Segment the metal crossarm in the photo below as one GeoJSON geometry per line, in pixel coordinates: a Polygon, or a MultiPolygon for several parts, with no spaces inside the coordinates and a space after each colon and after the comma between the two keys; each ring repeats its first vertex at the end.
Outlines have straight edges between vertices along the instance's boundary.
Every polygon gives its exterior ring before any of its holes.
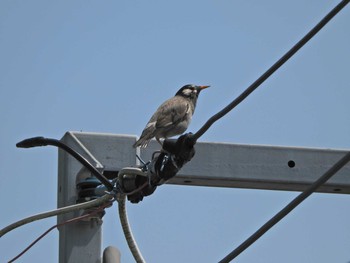
{"type": "MultiPolygon", "coordinates": [[[[190,163],[185,165],[176,176],[167,182],[169,184],[207,186],[241,188],[298,191],[303,191],[336,162],[348,152],[345,150],[293,147],[251,145],[217,143],[196,143],[196,154],[190,163]]],[[[125,167],[118,167],[117,163],[121,153],[116,151],[118,142],[122,141],[122,146],[125,150],[124,154],[136,163],[135,151],[130,143],[136,141],[136,136],[132,136],[105,134],[72,132],[75,138],[94,156],[100,161],[106,171],[118,171],[125,167]],[[128,137],[129,146],[126,140],[120,140],[128,137]]],[[[331,179],[318,189],[317,192],[350,194],[350,165],[348,164],[331,179]]],[[[150,160],[153,152],[159,149],[159,144],[152,140],[148,148],[142,150],[140,154],[143,160],[150,160]]],[[[130,162],[127,166],[133,166],[130,162]]]]}

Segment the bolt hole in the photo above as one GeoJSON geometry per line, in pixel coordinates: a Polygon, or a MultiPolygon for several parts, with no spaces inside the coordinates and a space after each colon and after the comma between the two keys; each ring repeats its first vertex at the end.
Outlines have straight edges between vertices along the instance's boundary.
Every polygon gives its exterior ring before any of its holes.
{"type": "Polygon", "coordinates": [[[332,190],[335,192],[341,192],[341,189],[337,188],[332,190]]]}
{"type": "Polygon", "coordinates": [[[184,183],[192,183],[192,181],[190,180],[184,180],[184,183]]]}
{"type": "Polygon", "coordinates": [[[288,161],[288,167],[293,168],[294,168],[296,164],[295,163],[293,160],[289,160],[291,161],[288,161]]]}

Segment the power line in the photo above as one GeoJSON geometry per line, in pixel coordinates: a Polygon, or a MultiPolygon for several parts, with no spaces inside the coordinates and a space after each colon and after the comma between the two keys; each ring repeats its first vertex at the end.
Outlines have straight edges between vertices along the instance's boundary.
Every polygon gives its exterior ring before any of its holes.
{"type": "Polygon", "coordinates": [[[38,136],[40,137],[35,137],[27,139],[24,140],[16,144],[17,147],[22,148],[29,148],[41,146],[45,146],[50,145],[55,146],[64,150],[70,154],[78,161],[84,166],[104,185],[105,185],[109,192],[113,190],[113,186],[110,181],[93,166],[91,165],[87,159],[77,152],[70,147],[59,140],[38,136]]]}
{"type": "Polygon", "coordinates": [[[118,199],[118,208],[120,220],[124,235],[130,250],[134,258],[137,263],[144,263],[146,262],[143,257],[134,238],[128,219],[126,209],[126,203],[125,205],[126,200],[126,196],[127,195],[123,194],[118,199]]]}
{"type": "Polygon", "coordinates": [[[61,223],[55,225],[51,227],[36,239],[27,247],[19,254],[8,262],[8,263],[12,263],[23,255],[39,241],[44,237],[50,232],[54,229],[67,224],[82,220],[83,219],[87,218],[102,211],[107,207],[110,205],[108,204],[103,204],[105,205],[96,208],[96,210],[90,212],[84,215],[79,216],[65,221],[61,223]]]}
{"type": "Polygon", "coordinates": [[[218,263],[224,263],[229,262],[235,258],[264,234],[271,228],[288,214],[296,207],[314,192],[322,185],[327,181],[335,174],[344,166],[350,161],[350,151],[341,159],[335,164],[325,173],[316,181],[311,185],[303,192],[299,195],[286,206],[279,212],[267,222],[245,241],[223,259],[218,263]]]}
{"type": "MultiPolygon", "coordinates": [[[[239,96],[222,110],[210,118],[193,136],[194,141],[196,141],[210,128],[213,123],[221,118],[229,112],[245,99],[267,79],[289,59],[327,24],[341,9],[347,5],[350,0],[345,0],[341,2],[329,13],[308,33],[294,46],[280,59],[252,84],[239,96]]],[[[272,218],[249,238],[222,260],[219,262],[228,262],[236,257],[253,243],[290,212],[315,191],[318,187],[324,183],[345,165],[350,159],[350,153],[348,153],[320,178],[272,218]]],[[[82,156],[75,154],[75,151],[63,144],[57,140],[40,137],[36,137],[34,141],[34,146],[54,145],[64,149],[71,154],[94,174],[106,187],[110,191],[114,190],[113,184],[106,178],[82,156]]],[[[23,224],[18,225],[18,222],[0,231],[0,237],[15,228],[23,224]]],[[[20,147],[33,147],[33,140],[31,141],[23,141],[16,146],[20,147]]],[[[125,209],[125,195],[123,195],[123,199],[119,201],[119,209],[125,209]]],[[[141,254],[139,252],[138,258],[137,262],[144,262],[141,254]]],[[[26,223],[36,220],[43,219],[41,218],[37,218],[32,220],[35,216],[29,218],[31,219],[26,223]]],[[[141,186],[137,191],[141,190],[145,186],[141,186]]],[[[128,225],[127,221],[125,225],[128,225]]]]}
{"type": "Polygon", "coordinates": [[[274,64],[262,75],[253,83],[242,93],[233,101],[223,109],[211,117],[193,136],[193,140],[196,141],[210,128],[212,124],[221,118],[229,112],[244,100],[254,91],[266,80],[290,58],[313,37],[342,9],[349,3],[349,0],[343,0],[332,10],[312,29],[296,44],[283,56],[274,64]]]}
{"type": "MultiPolygon", "coordinates": [[[[141,169],[137,168],[124,168],[119,172],[117,180],[110,182],[93,166],[81,155],[63,142],[55,139],[40,137],[33,137],[17,143],[17,147],[26,148],[51,145],[61,148],[70,154],[92,173],[104,184],[108,190],[111,185],[113,191],[95,200],[81,204],[71,206],[29,217],[19,221],[6,227],[0,231],[0,237],[13,229],[33,221],[42,219],[48,217],[70,212],[75,210],[84,209],[99,205],[108,202],[114,202],[112,196],[118,198],[118,203],[120,219],[126,240],[135,259],[139,263],[145,262],[139,250],[136,242],[133,237],[127,216],[125,204],[126,196],[132,195],[144,189],[148,185],[148,181],[137,188],[129,192],[124,192],[123,189],[122,183],[124,175],[130,174],[136,174],[140,176],[145,176],[141,169]],[[107,180],[108,184],[103,181],[107,180]]],[[[17,257],[15,259],[22,255],[44,236],[54,228],[54,227],[47,231],[35,241],[17,257]]]]}
{"type": "Polygon", "coordinates": [[[19,227],[29,223],[35,221],[54,216],[79,210],[86,209],[98,206],[107,202],[111,202],[111,195],[107,194],[97,199],[91,201],[65,207],[50,211],[31,216],[28,217],[18,221],[0,230],[0,237],[4,236],[7,233],[19,227]]]}

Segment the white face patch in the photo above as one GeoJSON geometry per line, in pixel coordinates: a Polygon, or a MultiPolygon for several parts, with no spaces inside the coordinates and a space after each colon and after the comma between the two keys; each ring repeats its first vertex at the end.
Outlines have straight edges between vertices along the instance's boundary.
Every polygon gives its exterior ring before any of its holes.
{"type": "Polygon", "coordinates": [[[189,96],[192,94],[196,94],[197,92],[197,90],[193,89],[184,89],[182,92],[184,95],[189,96]]]}

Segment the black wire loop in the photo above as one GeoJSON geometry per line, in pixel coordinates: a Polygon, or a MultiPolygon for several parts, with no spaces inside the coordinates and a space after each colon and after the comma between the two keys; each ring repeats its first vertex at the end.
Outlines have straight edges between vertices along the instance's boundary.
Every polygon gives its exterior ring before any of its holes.
{"type": "Polygon", "coordinates": [[[71,155],[85,167],[109,190],[107,191],[111,191],[113,190],[113,186],[111,182],[102,174],[84,157],[79,153],[61,141],[60,140],[42,137],[34,137],[32,138],[26,139],[16,144],[17,147],[22,148],[30,148],[34,147],[52,145],[50,146],[55,146],[64,150],[71,155]]]}

